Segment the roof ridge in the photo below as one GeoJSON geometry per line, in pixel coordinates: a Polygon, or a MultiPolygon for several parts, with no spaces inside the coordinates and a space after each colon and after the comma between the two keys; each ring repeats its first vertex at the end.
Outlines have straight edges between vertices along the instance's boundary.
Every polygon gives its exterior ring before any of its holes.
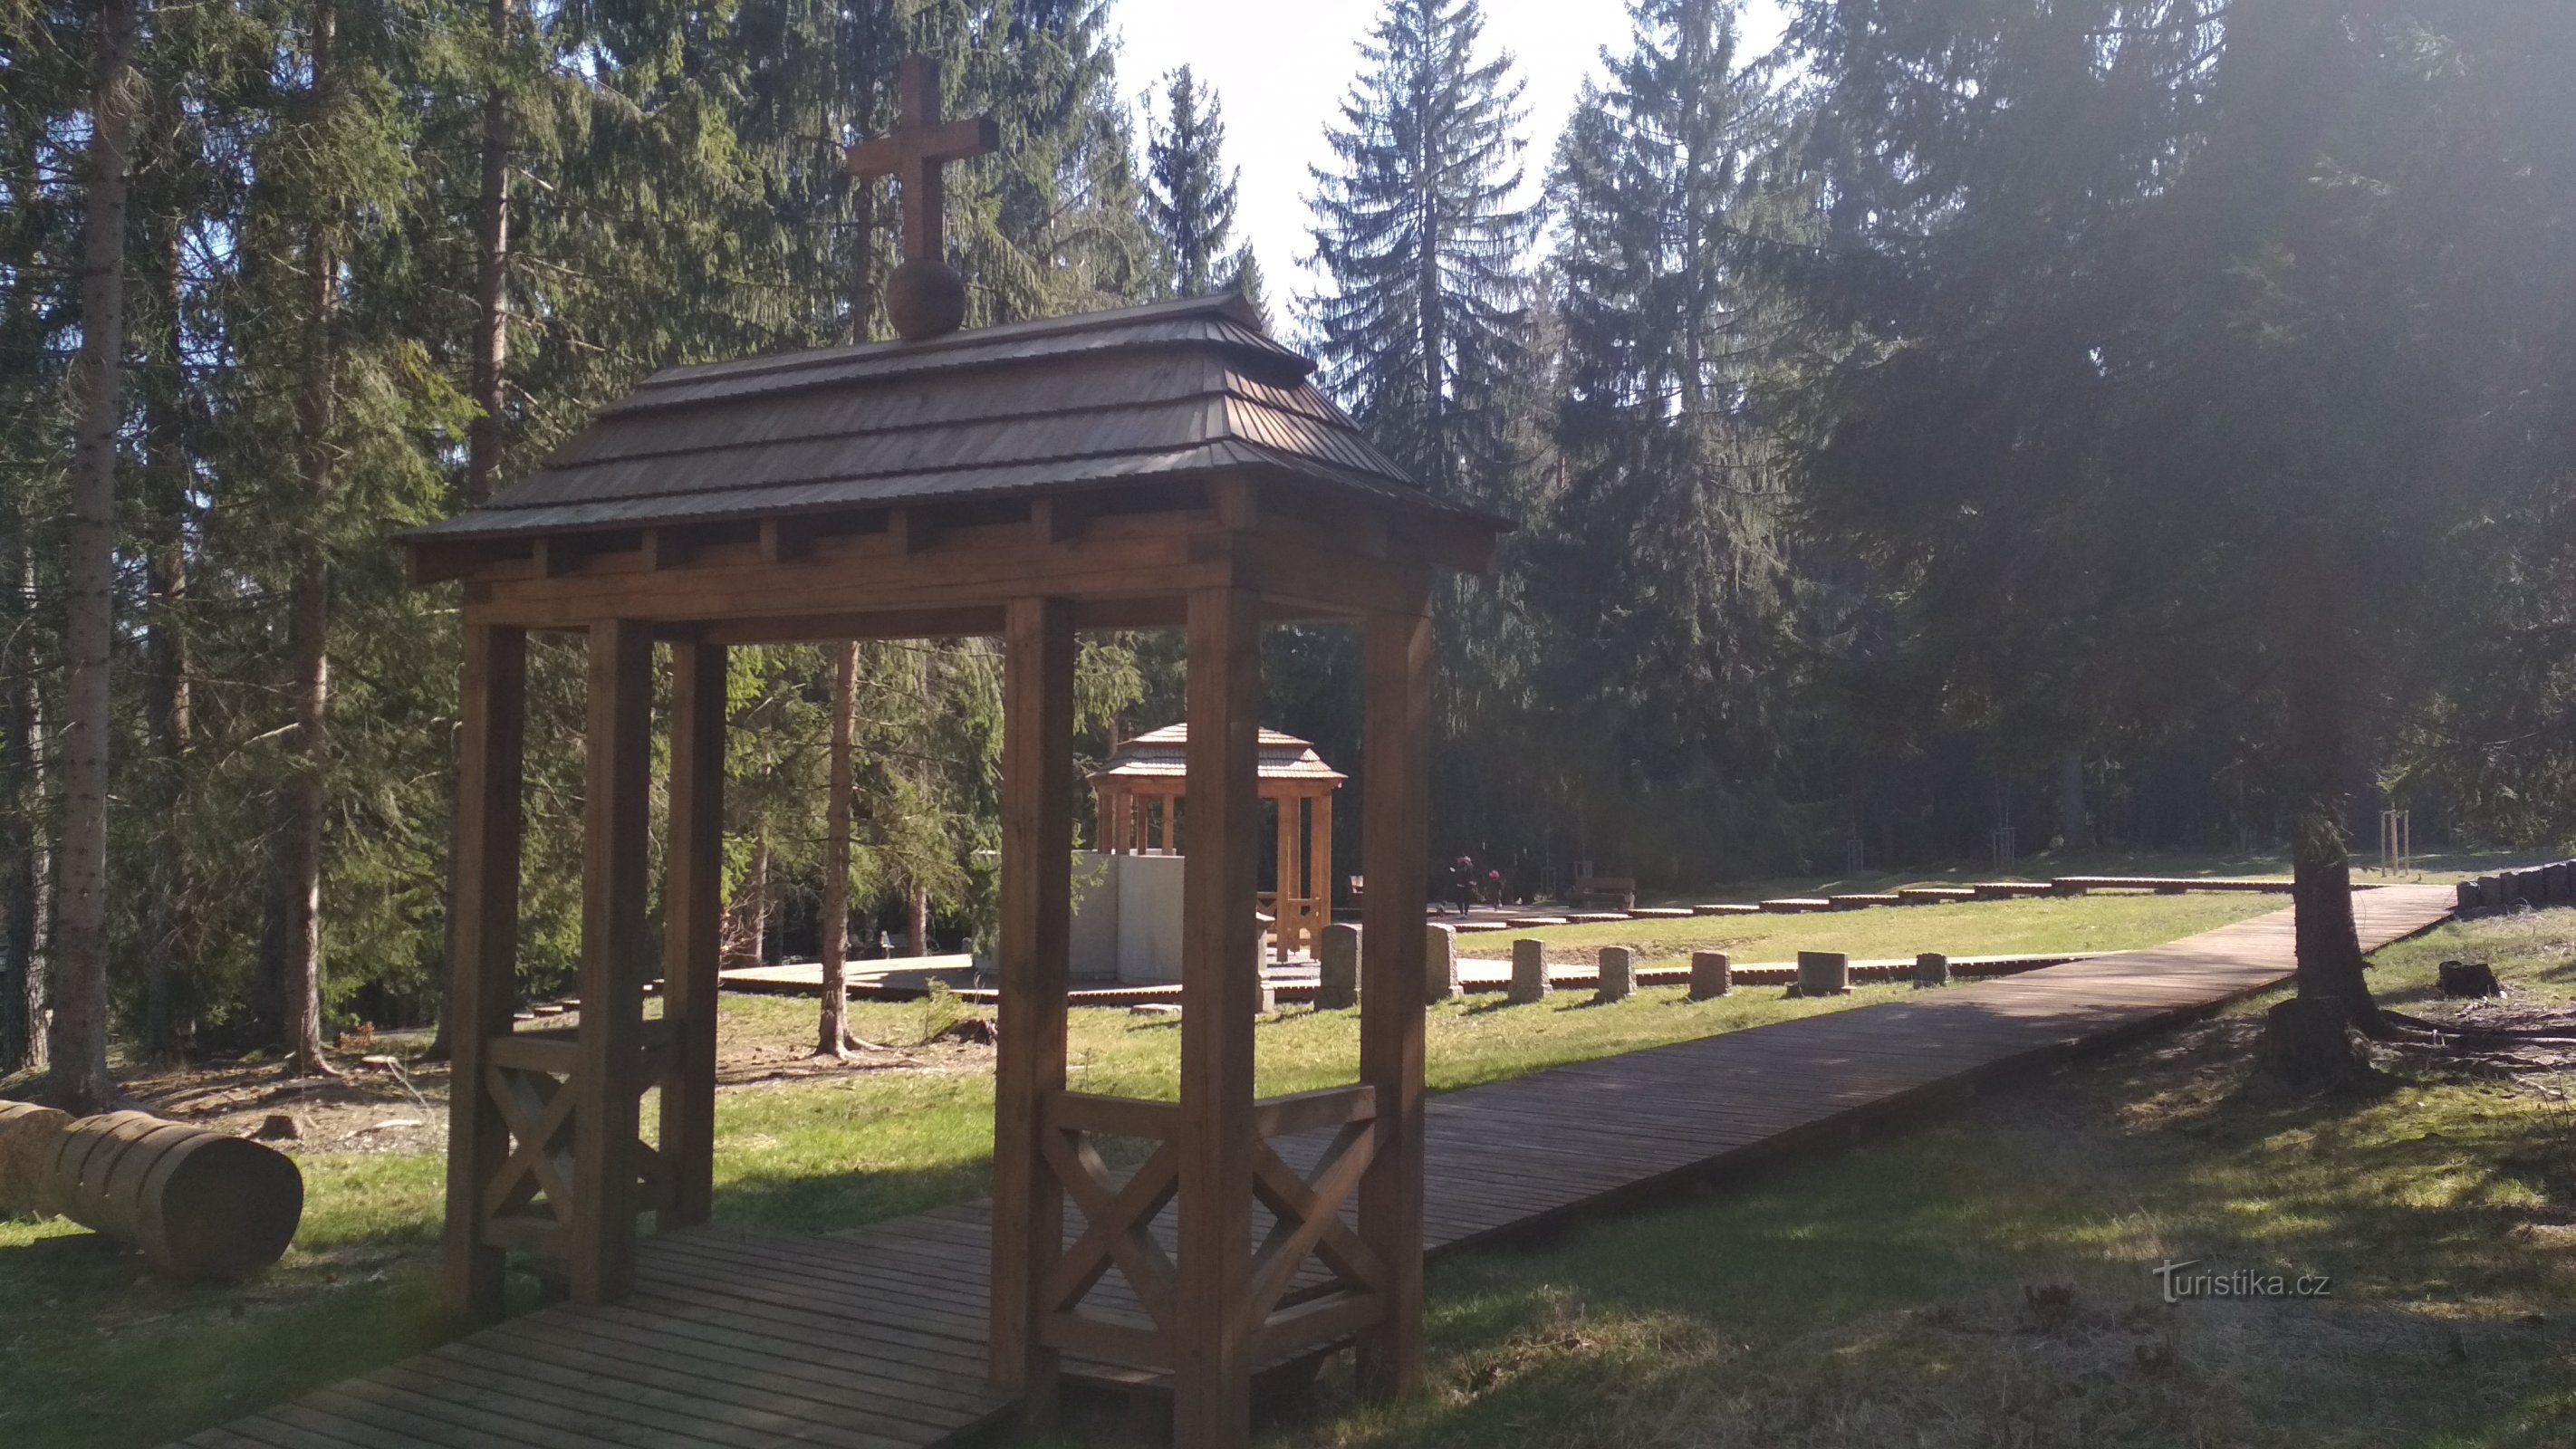
{"type": "Polygon", "coordinates": [[[1314,363],[1271,336],[1257,309],[1238,290],[1049,318],[1028,319],[953,332],[921,342],[871,341],[717,362],[676,365],[651,373],[637,387],[638,396],[655,387],[693,381],[754,377],[873,359],[916,359],[935,364],[940,356],[985,344],[1073,334],[1201,315],[1236,324],[1267,351],[1310,372],[1314,363]]]}

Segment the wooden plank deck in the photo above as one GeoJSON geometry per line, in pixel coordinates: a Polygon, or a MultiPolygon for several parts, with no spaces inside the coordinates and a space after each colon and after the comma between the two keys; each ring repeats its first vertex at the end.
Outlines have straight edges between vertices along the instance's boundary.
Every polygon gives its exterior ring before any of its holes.
{"type": "MultiPolygon", "coordinates": [[[[643,1246],[636,1293],[611,1308],[556,1307],[523,1316],[423,1355],[182,1441],[199,1449],[607,1449],[756,1449],[795,1444],[901,1449],[938,1444],[997,1420],[1013,1407],[984,1388],[987,1204],[973,1202],[819,1238],[715,1226],[654,1238],[643,1246]]],[[[2095,958],[1975,985],[1577,1064],[1433,1098],[1427,1112],[1428,1247],[1435,1254],[1501,1238],[1671,1186],[1757,1165],[1890,1113],[1942,1099],[1981,1079],[2116,1042],[2279,983],[2291,969],[2290,913],[2284,910],[2154,949],[2095,958]]],[[[2379,888],[2355,897],[2365,947],[2377,947],[2441,921],[2456,897],[2448,886],[2379,888]]],[[[1283,1143],[1283,1157],[1304,1168],[1321,1140],[1283,1143]]]]}

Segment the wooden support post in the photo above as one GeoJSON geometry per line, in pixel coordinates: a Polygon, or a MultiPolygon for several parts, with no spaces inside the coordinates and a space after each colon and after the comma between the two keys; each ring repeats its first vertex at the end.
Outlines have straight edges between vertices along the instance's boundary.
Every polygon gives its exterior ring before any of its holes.
{"type": "Polygon", "coordinates": [[[1313,797],[1308,863],[1308,893],[1316,899],[1320,920],[1330,922],[1335,877],[1332,850],[1333,795],[1325,794],[1313,797]]]}
{"type": "Polygon", "coordinates": [[[1299,856],[1298,798],[1284,793],[1276,799],[1277,823],[1274,924],[1274,956],[1283,964],[1289,957],[1298,926],[1296,900],[1299,894],[1299,856]]]}
{"type": "Polygon", "coordinates": [[[1066,599],[1020,599],[1007,605],[1004,677],[1003,818],[998,955],[1000,981],[989,1336],[991,1381],[997,1393],[1022,1396],[1025,1416],[1037,1426],[1053,1419],[1059,1383],[1058,1354],[1038,1343],[1039,1287],[1062,1251],[1063,1189],[1045,1160],[1040,1133],[1046,1102],[1065,1087],[1071,881],[1075,641],[1072,606],[1066,599]]]}
{"type": "Polygon", "coordinates": [[[1183,1000],[1178,1146],[1180,1187],[1174,1443],[1198,1449],[1231,1449],[1249,1441],[1251,1324],[1247,1323],[1251,1256],[1253,1031],[1258,985],[1258,934],[1253,915],[1258,863],[1257,720],[1260,697],[1256,600],[1248,589],[1207,589],[1189,595],[1187,672],[1189,847],[1184,859],[1183,1000]]]}
{"type": "Polygon", "coordinates": [[[483,1237],[481,1197],[509,1154],[506,1127],[485,1083],[487,1041],[512,1031],[523,812],[522,767],[525,715],[525,635],[518,629],[471,624],[465,631],[449,950],[449,1029],[452,1071],[443,1290],[448,1311],[473,1324],[497,1320],[503,1308],[504,1251],[483,1237]]]}
{"type": "Polygon", "coordinates": [[[567,1227],[572,1295],[579,1303],[597,1305],[620,1298],[631,1285],[636,1236],[642,971],[646,940],[646,847],[651,690],[651,634],[632,621],[596,621],[589,628],[580,1025],[575,1079],[574,1200],[567,1227]]]}
{"type": "Polygon", "coordinates": [[[1363,898],[1361,1080],[1376,1090],[1378,1142],[1359,1189],[1359,1235],[1387,1266],[1386,1315],[1359,1340],[1358,1367],[1363,1392],[1382,1399],[1416,1392],[1422,1385],[1423,1255],[1426,869],[1429,849],[1430,619],[1422,614],[1372,615],[1365,624],[1362,861],[1369,885],[1363,898]]]}
{"type": "Polygon", "coordinates": [[[660,1151],[669,1180],[658,1217],[662,1228],[706,1223],[711,1213],[722,855],[722,822],[727,692],[727,650],[721,645],[684,641],[671,644],[672,704],[664,947],[665,1015],[673,1024],[673,1056],[660,1093],[660,1151]]]}

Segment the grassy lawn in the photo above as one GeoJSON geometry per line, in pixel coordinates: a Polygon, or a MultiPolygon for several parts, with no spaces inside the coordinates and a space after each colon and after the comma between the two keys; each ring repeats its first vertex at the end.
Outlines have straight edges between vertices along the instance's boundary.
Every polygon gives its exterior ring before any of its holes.
{"type": "MultiPolygon", "coordinates": [[[[1687,895],[1656,899],[1649,904],[1693,904],[1705,901],[1747,903],[1773,897],[1889,892],[1908,885],[1963,885],[1986,880],[2042,880],[2075,875],[2289,879],[2292,870],[2287,854],[2276,852],[2224,853],[2166,853],[2090,850],[2042,852],[2021,857],[2002,870],[1987,862],[1963,861],[1941,868],[1774,877],[1709,886],[1687,895]]],[[[2354,842],[2354,877],[2357,884],[2445,882],[2561,858],[2557,855],[2484,851],[2427,851],[2414,856],[2411,871],[2384,875],[2373,868],[2376,857],[2366,840],[2354,842]]]]}
{"type": "Polygon", "coordinates": [[[1826,913],[1627,921],[1464,935],[1458,941],[1461,956],[1508,958],[1510,939],[1526,935],[1546,942],[1551,961],[1591,961],[1602,945],[1633,946],[1642,966],[1683,965],[1695,950],[1728,950],[1739,963],[1788,961],[1801,949],[1844,951],[1856,959],[1909,958],[1924,950],[1964,956],[2016,953],[2092,953],[2152,946],[2286,907],[2287,897],[2251,894],[2158,895],[2141,893],[2100,893],[2087,896],[1876,908],[1826,913]]]}
{"type": "MultiPolygon", "coordinates": [[[[68,1221],[0,1221],[0,1445],[28,1449],[155,1444],[434,1345],[446,1335],[432,1286],[444,1161],[433,1152],[299,1152],[308,1187],[307,1213],[293,1250],[265,1276],[238,1286],[169,1285],[68,1221]]],[[[716,1213],[723,1221],[813,1230],[845,1227],[977,1196],[988,1187],[991,1095],[989,1054],[922,1055],[924,1063],[729,1087],[720,1094],[716,1213]]],[[[1677,988],[1653,988],[1616,1007],[1586,1009],[1587,993],[1561,993],[1542,1005],[1499,1009],[1491,996],[1435,1008],[1429,1016],[1429,1080],[1448,1090],[1575,1060],[1891,998],[1905,988],[1873,985],[1838,1000],[1790,1001],[1767,989],[1691,1005],[1677,988]]],[[[1171,1022],[1083,1009],[1072,1014],[1071,1079],[1079,1089],[1167,1098],[1177,1095],[1179,1032],[1171,1022]]],[[[1271,1095],[1350,1080],[1356,1073],[1356,1013],[1289,1010],[1258,1026],[1258,1090],[1271,1095]]],[[[811,1001],[727,995],[721,1032],[730,1041],[803,1042],[814,1030],[811,1001]]],[[[853,1029],[873,1042],[915,1043],[934,1022],[925,1005],[853,1005],[853,1029]]],[[[422,1076],[434,1107],[445,1110],[434,1076],[422,1076]]]]}
{"type": "MultiPolygon", "coordinates": [[[[434,1344],[444,1333],[432,1290],[442,1162],[433,1151],[300,1153],[309,1188],[306,1222],[288,1259],[256,1281],[232,1287],[169,1286],[68,1223],[0,1222],[0,1443],[15,1449],[153,1444],[434,1344]]],[[[1492,1393],[1549,1363],[1546,1332],[1577,1296],[1606,1312],[1630,1282],[1670,1298],[1638,1302],[1632,1338],[1581,1328],[1570,1336],[1643,1359],[1667,1333],[1680,1354],[1699,1332],[1761,1343],[1818,1332],[1797,1307],[1875,1302],[1895,1284],[1961,1275],[1924,1233],[1948,1239],[1982,1222],[1978,1193],[1998,1192],[2017,1158],[1952,1124],[1804,1172],[1846,1177],[1784,1228],[1669,1226],[1670,1254],[1616,1269],[1633,1251],[1587,1236],[1571,1252],[1607,1254],[1598,1288],[1581,1260],[1518,1287],[1510,1276],[1549,1260],[1493,1256],[1443,1267],[1434,1323],[1442,1356],[1442,1393],[1395,1419],[1323,1420],[1295,1428],[1295,1437],[1478,1441],[1525,1414],[1513,1399],[1490,1419],[1492,1393]],[[1698,1290],[1751,1317],[1693,1325],[1682,1308],[1698,1290]],[[1582,1282],[1572,1298],[1546,1284],[1582,1282]]],[[[927,1052],[850,1072],[726,1087],[719,1102],[718,1215],[724,1220],[802,1230],[844,1227],[981,1194],[989,1168],[990,1057],[927,1052]]],[[[1768,989],[1692,1005],[1669,987],[1599,1010],[1567,992],[1540,1006],[1503,1009],[1489,996],[1432,1011],[1428,1068],[1434,1089],[1450,1089],[1634,1048],[1892,998],[1904,988],[1880,986],[1834,1001],[1788,1001],[1768,989]]],[[[1862,929],[1872,916],[1900,917],[1907,943],[1894,951],[1831,943],[1864,955],[1943,949],[1955,954],[2144,945],[2221,923],[2278,901],[2111,896],[1865,912],[1719,926],[1862,929]]],[[[1076,1011],[1070,1050],[1076,1087],[1165,1098],[1175,1091],[1179,1032],[1172,1023],[1105,1011],[1076,1011]]],[[[1257,1029],[1259,1090],[1274,1094],[1347,1080],[1355,1073],[1356,1014],[1290,1010],[1257,1029]]],[[[810,1001],[728,996],[723,1029],[729,1040],[795,1043],[813,1029],[810,1001]]],[[[933,1023],[928,1006],[857,1005],[853,1028],[875,1042],[914,1043],[933,1023]]],[[[2092,1180],[2031,1156],[2029,1170],[2055,1173],[2067,1203],[2018,1207],[2008,1218],[2040,1225],[2077,1212],[2092,1180]]],[[[1798,1178],[1696,1209],[1761,1222],[1798,1178]]],[[[1609,938],[1643,942],[1637,924],[1543,932],[1573,951],[1609,938]]],[[[1566,1349],[1565,1384],[1591,1375],[1579,1350],[1566,1349]]],[[[1675,1357],[1704,1380],[1730,1360],[1675,1357]]],[[[1595,1233],[1647,1232],[1670,1213],[1595,1233]]],[[[1596,1387],[1616,1400],[1628,1381],[1612,1373],[1596,1387]]],[[[2167,1133],[2167,1151],[2200,1141],[2167,1133]]]]}
{"type": "MultiPolygon", "coordinates": [[[[1302,1445],[2041,1446],[2564,1446],[2576,1435],[2576,1129],[2565,1076],[2523,1082],[2402,1074],[2360,1099],[2300,1099],[2248,1075],[2260,1003],[1895,1135],[1856,1144],[1756,1180],[1579,1229],[1533,1251],[1472,1253],[1434,1267],[1431,1286],[1432,1392],[1394,1410],[1352,1409],[1338,1380],[1308,1417],[1269,1428],[1271,1442],[1302,1445]],[[2225,1270],[2330,1276],[2331,1298],[2162,1300],[2151,1268],[2171,1258],[2225,1270]]],[[[2449,955],[2489,958],[2525,1006],[2576,998],[2576,911],[2446,927],[2381,954],[2376,983],[2393,1004],[2429,999],[2433,963],[2449,955]]]]}

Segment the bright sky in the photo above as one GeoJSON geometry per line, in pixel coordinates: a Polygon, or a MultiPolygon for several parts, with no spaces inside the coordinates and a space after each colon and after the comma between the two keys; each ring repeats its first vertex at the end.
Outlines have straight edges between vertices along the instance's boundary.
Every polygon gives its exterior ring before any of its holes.
{"type": "MultiPolygon", "coordinates": [[[[1227,161],[1241,169],[1235,242],[1252,241],[1270,283],[1274,310],[1316,285],[1302,267],[1309,241],[1309,167],[1331,159],[1324,133],[1358,74],[1360,44],[1384,11],[1385,0],[1118,0],[1112,15],[1122,35],[1121,84],[1132,99],[1185,63],[1222,103],[1227,161]]],[[[1627,0],[1485,0],[1482,59],[1507,50],[1524,87],[1523,170],[1534,188],[1585,78],[1601,76],[1601,49],[1625,50],[1630,30],[1627,0]]],[[[1747,0],[1744,53],[1756,54],[1775,43],[1784,20],[1777,0],[1747,0]]]]}

